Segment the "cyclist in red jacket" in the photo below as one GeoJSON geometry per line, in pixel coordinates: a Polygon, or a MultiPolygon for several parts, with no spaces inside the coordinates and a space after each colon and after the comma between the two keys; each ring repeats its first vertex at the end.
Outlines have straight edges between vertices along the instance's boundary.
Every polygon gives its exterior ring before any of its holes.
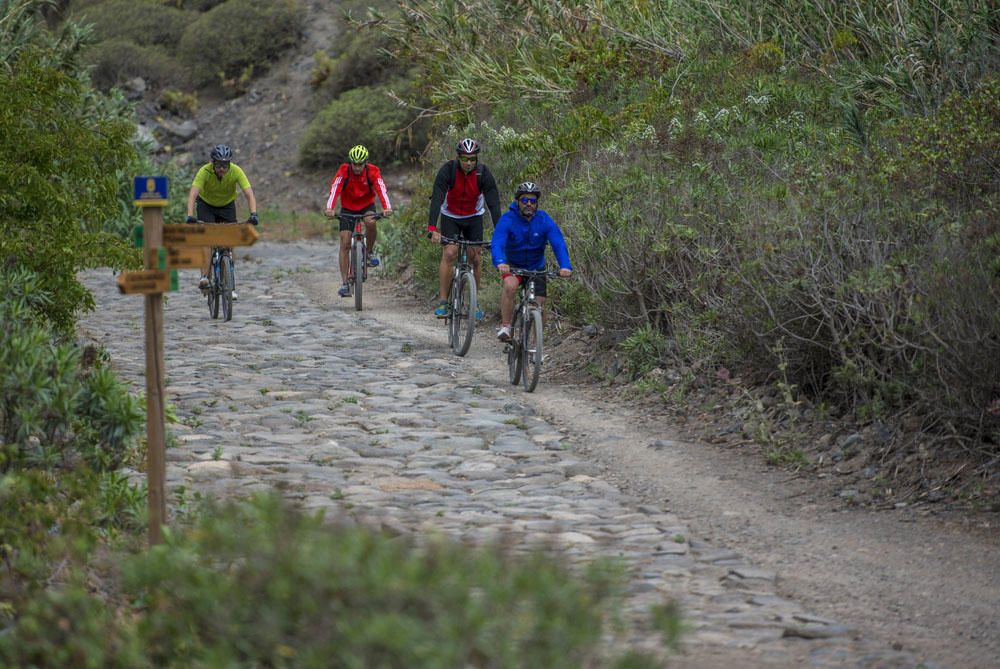
{"type": "MultiPolygon", "coordinates": [[[[440,168],[436,176],[431,197],[427,229],[434,243],[440,243],[441,235],[454,239],[461,233],[468,241],[483,241],[484,213],[489,210],[493,225],[498,221],[501,215],[498,189],[493,175],[479,160],[480,144],[471,138],[464,138],[456,145],[456,159],[448,161],[440,168]]],[[[452,243],[443,247],[439,268],[439,291],[440,301],[433,314],[439,318],[446,318],[448,314],[447,297],[454,265],[458,256],[458,247],[452,243]]],[[[469,259],[473,266],[475,282],[480,286],[480,247],[470,247],[468,251],[469,259]]],[[[476,320],[483,320],[483,313],[478,309],[475,315],[476,320]]]]}
{"type": "MultiPolygon", "coordinates": [[[[391,216],[392,210],[386,186],[378,167],[368,162],[369,153],[365,146],[356,145],[348,153],[348,162],[341,165],[333,179],[324,212],[327,217],[335,217],[334,204],[340,199],[340,213],[353,214],[375,213],[375,199],[377,195],[385,216],[391,216]]],[[[347,280],[351,239],[354,227],[354,222],[341,219],[339,227],[340,246],[339,265],[342,281],[338,294],[342,297],[349,297],[350,291],[347,280]]],[[[365,219],[367,245],[370,250],[369,265],[373,267],[379,265],[380,261],[374,254],[374,247],[377,236],[376,221],[373,217],[365,219]]]]}

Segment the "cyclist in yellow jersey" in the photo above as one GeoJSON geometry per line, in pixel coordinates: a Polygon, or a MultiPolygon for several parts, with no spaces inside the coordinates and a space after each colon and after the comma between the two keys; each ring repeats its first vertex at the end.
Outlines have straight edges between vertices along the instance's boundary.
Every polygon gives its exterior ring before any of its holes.
{"type": "MultiPolygon", "coordinates": [[[[211,161],[202,166],[197,172],[188,195],[187,208],[187,222],[236,223],[236,201],[239,189],[243,191],[251,213],[248,221],[254,225],[259,223],[256,201],[252,188],[246,175],[240,167],[231,161],[233,153],[230,147],[224,144],[218,144],[212,150],[210,155],[211,161]]],[[[208,253],[201,268],[202,274],[199,284],[200,289],[205,290],[208,286],[208,253]]],[[[236,291],[233,290],[233,300],[237,299],[236,291]]]]}

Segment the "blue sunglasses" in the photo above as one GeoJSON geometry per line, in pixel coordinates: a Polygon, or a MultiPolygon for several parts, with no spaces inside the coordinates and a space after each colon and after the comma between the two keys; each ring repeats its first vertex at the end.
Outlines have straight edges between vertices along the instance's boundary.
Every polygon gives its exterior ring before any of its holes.
{"type": "Polygon", "coordinates": [[[521,197],[519,201],[522,204],[536,204],[539,198],[535,197],[521,197]]]}

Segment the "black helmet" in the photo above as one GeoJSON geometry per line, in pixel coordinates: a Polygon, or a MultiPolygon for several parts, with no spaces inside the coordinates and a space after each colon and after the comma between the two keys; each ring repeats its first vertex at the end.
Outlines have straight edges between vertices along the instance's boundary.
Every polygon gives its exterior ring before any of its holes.
{"type": "Polygon", "coordinates": [[[515,191],[515,199],[519,198],[521,195],[530,193],[540,197],[541,191],[539,187],[534,182],[526,181],[518,185],[515,191]]]}
{"type": "Polygon", "coordinates": [[[210,157],[214,161],[230,161],[232,158],[233,152],[226,144],[218,144],[212,149],[210,157]]]}
{"type": "Polygon", "coordinates": [[[465,138],[457,143],[456,150],[458,154],[478,154],[480,150],[480,145],[474,140],[470,138],[465,138]]]}

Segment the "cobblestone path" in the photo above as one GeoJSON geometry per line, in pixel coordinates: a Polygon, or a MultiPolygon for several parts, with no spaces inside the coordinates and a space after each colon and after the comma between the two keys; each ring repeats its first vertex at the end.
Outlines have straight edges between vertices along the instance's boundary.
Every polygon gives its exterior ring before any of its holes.
{"type": "MultiPolygon", "coordinates": [[[[500,536],[525,547],[556,543],[579,559],[616,555],[630,565],[629,613],[643,612],[668,597],[679,602],[689,626],[682,653],[672,658],[671,667],[916,667],[914,658],[865,638],[864,632],[818,617],[774,593],[779,575],[754,566],[732,551],[692,540],[683,518],[636,502],[602,477],[601,469],[581,455],[559,427],[537,416],[523,391],[486,384],[467,361],[451,355],[442,342],[434,346],[379,322],[377,310],[356,313],[350,300],[317,299],[336,289],[328,268],[333,249],[325,244],[261,244],[237,253],[238,300],[232,322],[211,321],[192,272],[181,273],[182,289],[169,295],[165,309],[167,394],[181,422],[168,427],[179,443],[168,451],[168,505],[181,490],[222,497],[275,489],[305,509],[403,534],[431,531],[478,543],[500,536]]],[[[111,273],[87,272],[82,279],[94,292],[98,309],[81,321],[81,332],[106,347],[125,379],[144,389],[143,299],[118,294],[111,273]]],[[[656,641],[637,625],[629,643],[648,648],[656,641]]]]}

